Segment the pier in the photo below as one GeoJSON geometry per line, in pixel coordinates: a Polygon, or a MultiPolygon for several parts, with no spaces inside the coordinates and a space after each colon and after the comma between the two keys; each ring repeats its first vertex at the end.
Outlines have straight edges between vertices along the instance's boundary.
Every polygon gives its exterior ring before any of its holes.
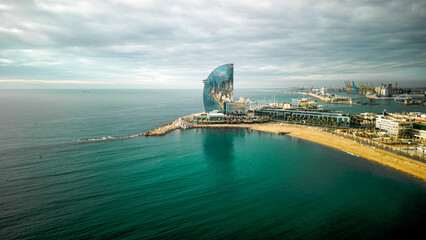
{"type": "Polygon", "coordinates": [[[179,119],[171,123],[161,127],[151,130],[142,133],[142,135],[147,136],[162,136],[172,131],[179,129],[205,128],[246,128],[246,129],[250,128],[254,125],[252,124],[196,124],[187,122],[184,118],[179,118],[179,119]]]}
{"type": "Polygon", "coordinates": [[[180,119],[173,121],[173,122],[161,127],[151,130],[142,133],[142,135],[147,136],[161,136],[166,134],[169,132],[179,129],[189,129],[193,127],[193,124],[190,123],[186,121],[182,118],[178,118],[180,119]]]}
{"type": "Polygon", "coordinates": [[[321,101],[321,102],[339,104],[357,105],[361,105],[359,103],[355,102],[353,102],[351,98],[335,95],[330,97],[328,96],[321,96],[317,94],[311,93],[300,93],[303,94],[308,95],[321,101]]]}

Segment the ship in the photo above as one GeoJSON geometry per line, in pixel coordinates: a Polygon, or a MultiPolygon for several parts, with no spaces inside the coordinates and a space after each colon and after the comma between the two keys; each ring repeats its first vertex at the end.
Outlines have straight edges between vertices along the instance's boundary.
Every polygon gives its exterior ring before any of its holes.
{"type": "Polygon", "coordinates": [[[411,100],[413,98],[407,94],[403,94],[403,95],[398,96],[394,98],[394,101],[400,103],[404,103],[406,99],[407,100],[411,100]]]}
{"type": "Polygon", "coordinates": [[[367,94],[366,97],[370,99],[377,99],[381,98],[381,96],[377,94],[367,94]]]}

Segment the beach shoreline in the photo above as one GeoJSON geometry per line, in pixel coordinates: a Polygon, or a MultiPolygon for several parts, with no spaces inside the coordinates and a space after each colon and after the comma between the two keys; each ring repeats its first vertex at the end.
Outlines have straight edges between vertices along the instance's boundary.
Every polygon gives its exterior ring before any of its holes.
{"type": "Polygon", "coordinates": [[[323,130],[319,127],[300,125],[277,123],[251,123],[229,124],[191,124],[185,121],[176,120],[176,121],[162,127],[139,134],[138,136],[144,135],[147,136],[161,136],[178,129],[207,128],[242,128],[291,136],[306,140],[337,149],[364,159],[369,160],[405,173],[426,181],[426,163],[422,162],[381,149],[373,147],[352,139],[345,138],[323,130]]]}
{"type": "Polygon", "coordinates": [[[303,139],[340,150],[350,154],[353,154],[361,158],[376,162],[416,177],[426,182],[426,164],[388,151],[361,144],[360,142],[341,137],[328,132],[322,131],[315,127],[285,125],[268,123],[266,124],[257,124],[250,127],[250,129],[273,133],[286,132],[287,135],[303,139]]]}

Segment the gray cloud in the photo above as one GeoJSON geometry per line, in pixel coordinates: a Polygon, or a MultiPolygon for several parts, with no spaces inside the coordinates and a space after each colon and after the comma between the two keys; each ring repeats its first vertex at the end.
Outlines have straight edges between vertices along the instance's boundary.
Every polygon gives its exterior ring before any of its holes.
{"type": "Polygon", "coordinates": [[[373,80],[426,81],[426,31],[424,27],[426,20],[426,2],[421,1],[229,1],[85,1],[23,0],[19,1],[8,1],[0,3],[0,81],[0,87],[34,82],[42,86],[60,83],[78,85],[85,81],[95,87],[180,88],[202,88],[202,80],[218,65],[231,62],[235,64],[235,82],[237,87],[284,87],[304,82],[321,83],[321,80],[334,80],[341,85],[342,80],[373,80]]]}

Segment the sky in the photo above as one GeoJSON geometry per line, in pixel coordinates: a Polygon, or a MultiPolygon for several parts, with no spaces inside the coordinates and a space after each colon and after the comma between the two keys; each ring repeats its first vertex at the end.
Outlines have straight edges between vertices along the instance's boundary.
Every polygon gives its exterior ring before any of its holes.
{"type": "Polygon", "coordinates": [[[288,1],[235,0],[231,1],[139,0],[92,0],[88,1],[38,0],[0,0],[0,88],[144,88],[153,89],[176,88],[203,88],[202,81],[218,66],[229,63],[234,63],[234,88],[278,88],[313,85],[317,87],[325,84],[343,87],[345,80],[355,81],[392,82],[398,81],[399,86],[410,85],[426,86],[426,1],[398,0],[311,1],[307,0],[288,1]]]}

